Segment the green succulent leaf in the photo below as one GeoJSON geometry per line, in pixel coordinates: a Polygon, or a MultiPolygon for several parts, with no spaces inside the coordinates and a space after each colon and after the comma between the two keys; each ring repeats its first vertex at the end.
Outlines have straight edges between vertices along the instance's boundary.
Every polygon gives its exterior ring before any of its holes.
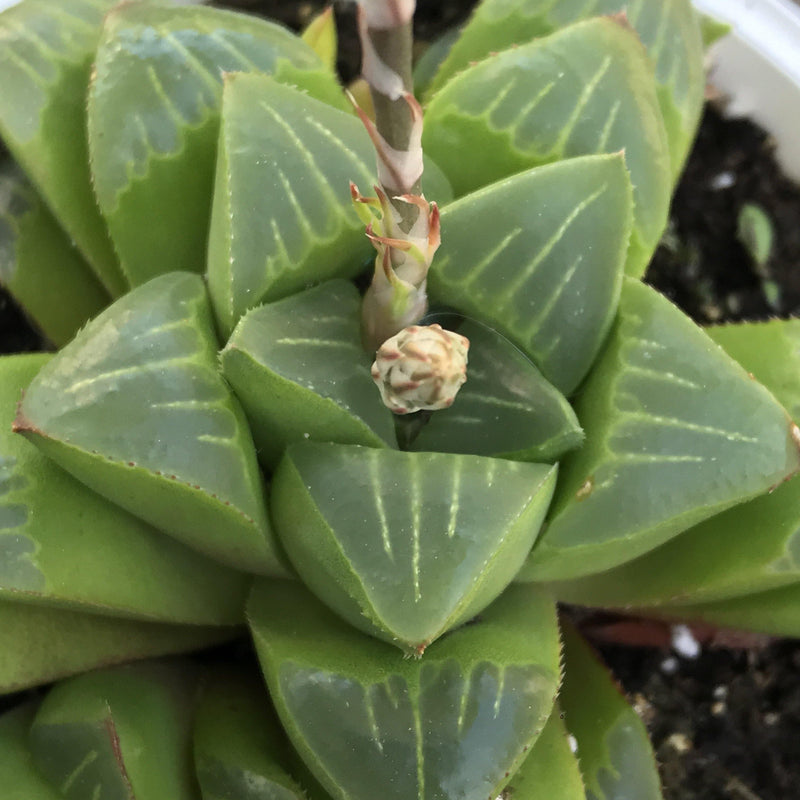
{"type": "Polygon", "coordinates": [[[374,182],[374,153],[357,117],[328,106],[264,76],[236,75],[226,81],[209,244],[208,271],[209,289],[220,326],[228,334],[245,311],[264,301],[276,300],[306,287],[311,282],[336,276],[351,277],[363,270],[373,249],[364,233],[363,224],[352,207],[348,180],[368,187],[374,182]]]}
{"type": "MultiPolygon", "coordinates": [[[[262,75],[238,75],[228,78],[223,97],[223,115],[209,243],[208,274],[209,287],[220,327],[228,335],[244,312],[262,302],[276,300],[332,277],[352,277],[363,271],[374,250],[364,234],[364,225],[354,210],[348,185],[353,180],[366,192],[376,182],[374,150],[362,125],[354,115],[342,112],[262,75]]],[[[445,202],[451,198],[450,187],[438,168],[426,159],[425,184],[429,199],[445,202]]]]}
{"type": "Polygon", "coordinates": [[[662,800],[655,759],[644,725],[636,713],[628,704],[606,669],[572,626],[565,624],[562,628],[564,643],[564,681],[559,698],[568,729],[577,742],[577,755],[586,788],[586,800],[662,800]]]}
{"type": "MultiPolygon", "coordinates": [[[[650,553],[613,570],[550,587],[561,599],[615,606],[635,606],[695,604],[764,591],[800,581],[800,481],[794,479],[778,487],[774,491],[712,517],[650,553]]],[[[707,328],[706,332],[754,377],[765,385],[796,419],[800,413],[800,320],[773,320],[765,323],[740,323],[707,328]]]]}
{"type": "Polygon", "coordinates": [[[4,800],[61,800],[61,796],[42,775],[35,765],[27,745],[28,731],[36,709],[36,704],[28,703],[0,716],[0,783],[3,787],[4,800]]]}
{"type": "Polygon", "coordinates": [[[493,327],[521,348],[555,387],[567,395],[574,391],[594,361],[615,314],[631,226],[631,186],[622,154],[579,157],[525,171],[453,202],[442,210],[442,242],[429,275],[431,297],[493,327]]]}
{"type": "Polygon", "coordinates": [[[71,242],[22,172],[10,162],[0,165],[0,285],[4,286],[49,340],[57,346],[63,346],[92,317],[108,304],[109,296],[76,247],[71,242]]]}
{"type": "Polygon", "coordinates": [[[760,206],[754,203],[744,203],[739,212],[737,222],[737,237],[749,254],[758,273],[764,275],[767,263],[772,252],[775,235],[774,224],[767,212],[760,206]]]}
{"type": "Polygon", "coordinates": [[[332,4],[316,15],[308,24],[303,31],[302,36],[303,41],[310,46],[329,70],[335,73],[338,50],[338,39],[335,19],[332,4]]]}
{"type": "Polygon", "coordinates": [[[262,462],[274,468],[289,443],[304,439],[381,447],[395,442],[391,412],[384,406],[370,374],[370,358],[361,345],[360,296],[354,285],[344,281],[331,281],[292,297],[251,310],[242,318],[221,355],[223,372],[244,408],[262,462]]]}
{"type": "Polygon", "coordinates": [[[497,796],[538,736],[552,708],[558,681],[559,640],[551,600],[529,587],[513,587],[483,613],[477,623],[464,626],[430,648],[422,660],[403,658],[395,648],[358,633],[316,601],[298,582],[258,582],[247,611],[270,692],[292,742],[326,789],[338,800],[410,799],[479,800],[497,796]]]}
{"type": "Polygon", "coordinates": [[[115,618],[0,599],[0,695],[46,683],[87,670],[148,657],[181,653],[223,642],[231,638],[233,629],[217,627],[165,624],[115,618]]]}
{"type": "Polygon", "coordinates": [[[413,77],[415,94],[418,98],[427,93],[430,86],[443,61],[447,56],[453,44],[457,40],[461,32],[459,27],[453,27],[440,36],[430,44],[414,65],[413,77]]]}
{"type": "Polygon", "coordinates": [[[270,700],[258,675],[249,672],[218,669],[209,674],[197,711],[194,733],[194,761],[204,800],[305,800],[305,795],[284,766],[289,761],[289,747],[278,721],[271,710],[270,700]]]}
{"type": "Polygon", "coordinates": [[[795,638],[800,637],[800,616],[797,611],[800,606],[800,582],[788,586],[720,601],[674,607],[664,606],[648,610],[648,614],[681,621],[691,620],[708,624],[718,627],[759,632],[773,636],[795,638]]]}
{"type": "Polygon", "coordinates": [[[94,797],[121,800],[198,800],[191,753],[191,730],[196,673],[187,663],[143,663],[104,670],[75,677],[55,687],[43,701],[31,727],[29,742],[34,761],[42,772],[67,800],[86,800],[94,797]]]}
{"type": "Polygon", "coordinates": [[[0,86],[0,134],[18,162],[24,167],[69,235],[89,262],[107,290],[115,297],[125,291],[126,286],[93,193],[89,172],[86,124],[86,98],[92,61],[100,37],[103,15],[115,4],[115,0],[28,0],[0,13],[0,86]]]}
{"type": "Polygon", "coordinates": [[[703,45],[706,50],[718,41],[728,35],[732,29],[731,25],[716,18],[705,14],[700,13],[698,16],[700,26],[703,45]]]}
{"type": "Polygon", "coordinates": [[[335,78],[310,47],[279,25],[231,12],[201,7],[172,7],[140,2],[121,3],[106,18],[89,97],[88,126],[92,172],[99,204],[106,219],[125,274],[132,285],[138,285],[159,274],[175,270],[204,271],[224,72],[262,71],[343,108],[344,101],[335,78]]]}
{"type": "MultiPolygon", "coordinates": [[[[436,451],[508,458],[519,461],[552,462],[583,442],[583,433],[576,417],[566,398],[551,385],[520,350],[496,331],[474,320],[466,319],[457,326],[458,333],[468,338],[470,342],[467,381],[459,390],[455,404],[444,412],[432,414],[413,442],[411,449],[418,451],[436,451]]],[[[433,315],[423,321],[434,322],[450,319],[449,315],[433,315]]]]}
{"type": "Polygon", "coordinates": [[[560,706],[556,703],[548,721],[536,742],[520,768],[511,779],[505,790],[505,796],[509,797],[513,796],[516,800],[586,800],[585,789],[576,757],[572,751],[560,706]]]}
{"type": "Polygon", "coordinates": [[[768,388],[794,419],[800,419],[800,319],[776,320],[771,321],[728,324],[705,328],[706,333],[759,382],[768,388]]]}
{"type": "Polygon", "coordinates": [[[0,358],[0,598],[161,622],[210,625],[242,623],[248,579],[194,552],[162,534],[85,487],[44,456],[31,443],[11,432],[15,405],[23,390],[51,357],[39,355],[0,358]]]}
{"type": "Polygon", "coordinates": [[[243,413],[217,368],[217,353],[210,308],[201,276],[171,272],[127,294],[94,320],[34,378],[20,406],[15,427],[67,471],[102,495],[193,548],[242,570],[272,574],[286,574],[270,531],[255,451],[243,413]]]}
{"type": "Polygon", "coordinates": [[[524,579],[549,581],[568,579],[609,569],[645,553],[712,515],[767,491],[799,469],[798,430],[772,396],[661,295],[641,283],[626,278],[617,322],[604,352],[581,393],[575,410],[587,434],[587,445],[564,462],[561,479],[547,527],[520,576],[524,579]]]}
{"type": "Polygon", "coordinates": [[[543,39],[501,53],[463,71],[434,96],[426,111],[424,147],[441,165],[459,195],[531,167],[571,157],[597,153],[624,152],[633,185],[634,222],[625,272],[636,277],[642,275],[666,225],[671,185],[669,152],[651,68],[637,35],[618,20],[606,17],[579,23],[543,39]],[[483,157],[465,162],[464,152],[481,153],[483,157]]]}
{"type": "Polygon", "coordinates": [[[358,628],[418,654],[445,631],[477,614],[505,588],[520,568],[538,532],[555,486],[556,467],[453,454],[409,453],[352,446],[302,442],[289,447],[273,478],[271,502],[274,523],[289,557],[306,584],[333,609],[358,628]]]}
{"type": "MultiPolygon", "coordinates": [[[[562,598],[582,602],[591,596],[593,603],[612,605],[694,604],[772,589],[800,580],[800,484],[793,479],[770,493],[711,518],[653,552],[615,570],[554,586],[553,590],[562,598]]],[[[800,414],[800,320],[774,320],[769,322],[724,325],[707,328],[706,332],[754,377],[765,385],[796,419],[800,414]]]]}
{"type": "Polygon", "coordinates": [[[673,178],[679,174],[690,146],[701,114],[704,98],[703,43],[698,19],[689,0],[559,0],[484,0],[477,7],[437,74],[429,91],[429,97],[472,62],[483,60],[492,53],[542,37],[574,22],[594,16],[624,14],[623,20],[637,32],[654,65],[658,96],[669,142],[673,178]]]}
{"type": "Polygon", "coordinates": [[[764,591],[800,581],[800,480],[793,479],[771,492],[712,517],[645,555],[614,569],[549,586],[560,600],[619,607],[697,604],[764,591]]]}

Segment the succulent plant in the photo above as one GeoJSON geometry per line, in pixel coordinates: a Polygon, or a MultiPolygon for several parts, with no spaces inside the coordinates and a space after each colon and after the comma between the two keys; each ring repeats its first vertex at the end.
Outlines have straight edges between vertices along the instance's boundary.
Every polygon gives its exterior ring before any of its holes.
{"type": "Polygon", "coordinates": [[[704,92],[702,27],[688,0],[482,0],[461,32],[432,47],[417,70],[417,101],[411,91],[410,37],[414,0],[362,0],[361,33],[375,116],[350,106],[332,69],[332,17],[323,16],[301,37],[265,20],[216,9],[131,0],[25,0],[0,15],[0,134],[12,156],[0,176],[0,278],[59,351],[0,358],[0,691],[7,694],[59,680],[50,690],[23,695],[0,719],[0,781],[13,800],[384,798],[449,800],[661,797],[645,727],[556,602],[564,601],[791,635],[800,634],[800,488],[790,478],[800,466],[797,321],[701,329],[640,279],[665,227],[670,196],[698,123],[704,92]],[[240,643],[200,662],[184,654],[230,640],[240,643]],[[246,623],[262,669],[242,645],[246,623]],[[354,188],[377,185],[374,200],[354,188]]]}

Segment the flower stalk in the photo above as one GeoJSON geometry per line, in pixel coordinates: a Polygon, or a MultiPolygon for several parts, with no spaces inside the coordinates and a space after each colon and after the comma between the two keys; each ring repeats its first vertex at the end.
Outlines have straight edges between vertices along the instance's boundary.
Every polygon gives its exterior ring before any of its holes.
{"type": "Polygon", "coordinates": [[[421,318],[427,310],[426,280],[429,267],[440,240],[438,208],[424,199],[421,189],[423,167],[422,144],[422,109],[412,93],[412,23],[416,0],[359,0],[358,18],[363,54],[362,73],[369,86],[375,112],[375,123],[362,111],[356,108],[376,149],[379,186],[375,187],[376,197],[364,197],[353,184],[351,191],[356,209],[365,223],[367,235],[377,250],[373,280],[363,299],[362,314],[364,347],[374,353],[384,341],[421,318]]]}

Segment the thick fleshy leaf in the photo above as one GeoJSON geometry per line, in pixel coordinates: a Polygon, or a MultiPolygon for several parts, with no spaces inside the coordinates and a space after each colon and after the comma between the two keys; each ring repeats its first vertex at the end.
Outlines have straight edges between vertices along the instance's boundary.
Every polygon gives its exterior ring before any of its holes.
{"type": "Polygon", "coordinates": [[[739,323],[707,327],[705,332],[746,370],[767,387],[787,410],[793,419],[800,419],[800,319],[777,319],[766,322],[739,323]]]}
{"type": "Polygon", "coordinates": [[[417,60],[414,66],[413,77],[415,94],[419,97],[427,93],[429,87],[444,60],[447,56],[453,44],[458,38],[461,32],[458,27],[452,27],[432,42],[417,60]]]}
{"type": "Polygon", "coordinates": [[[520,768],[510,780],[505,790],[505,796],[512,796],[517,800],[586,800],[586,795],[577,759],[572,751],[560,706],[557,702],[542,732],[520,768]]]}
{"type": "MultiPolygon", "coordinates": [[[[800,581],[800,480],[791,480],[768,494],[712,517],[644,556],[615,569],[551,586],[558,597],[565,600],[612,606],[646,606],[666,603],[676,605],[693,604],[767,590],[800,581]]],[[[749,372],[769,389],[796,420],[800,414],[800,320],[774,320],[762,323],[742,323],[706,328],[706,332],[749,372]]]]}
{"type": "Polygon", "coordinates": [[[703,622],[720,627],[759,632],[780,637],[800,638],[800,582],[789,586],[758,593],[703,604],[670,607],[666,606],[648,609],[647,613],[669,619],[703,622]]]}
{"type": "Polygon", "coordinates": [[[115,296],[123,292],[126,287],[95,199],[90,181],[86,126],[86,98],[92,61],[100,37],[103,15],[115,4],[115,0],[28,0],[0,13],[0,86],[0,134],[17,160],[31,177],[53,211],[94,269],[106,288],[115,296]]]}
{"type": "Polygon", "coordinates": [[[71,339],[83,325],[109,303],[109,296],[76,247],[64,232],[22,172],[10,162],[0,165],[0,282],[52,343],[59,347],[71,339]]]}
{"type": "Polygon", "coordinates": [[[248,578],[207,559],[157,531],[85,487],[43,455],[34,445],[11,432],[15,405],[25,388],[49,359],[47,355],[31,355],[0,358],[0,598],[80,610],[107,615],[173,623],[234,625],[242,622],[248,578]]]}
{"type": "Polygon", "coordinates": [[[27,745],[29,727],[36,710],[36,705],[31,703],[18,707],[0,716],[0,782],[5,800],[61,800],[61,796],[39,771],[35,765],[27,745]]]}
{"type": "Polygon", "coordinates": [[[7,693],[42,684],[94,668],[154,656],[180,653],[223,642],[232,637],[232,630],[227,628],[185,625],[175,625],[127,620],[4,600],[0,598],[0,694],[7,693]]]}
{"type": "Polygon", "coordinates": [[[191,753],[191,730],[196,672],[188,663],[150,663],[108,669],[75,677],[55,687],[42,702],[31,727],[29,743],[35,763],[66,799],[109,798],[115,800],[198,800],[191,753]]]}
{"type": "Polygon", "coordinates": [[[507,586],[521,566],[538,533],[555,486],[556,467],[471,456],[431,453],[406,453],[353,446],[306,443],[291,445],[273,477],[271,501],[273,522],[292,563],[307,585],[337,612],[355,626],[417,655],[447,630],[477,614],[507,586]]]}
{"type": "Polygon", "coordinates": [[[579,157],[529,170],[494,184],[448,205],[442,212],[442,242],[429,275],[431,297],[493,327],[523,349],[555,386],[567,395],[575,389],[590,368],[614,317],[629,238],[632,208],[631,186],[622,154],[579,157]]]}
{"type": "Polygon", "coordinates": [[[769,490],[800,467],[799,431],[773,397],[673,305],[644,284],[626,278],[617,323],[604,352],[582,391],[575,409],[587,435],[587,445],[564,462],[561,480],[547,528],[520,575],[526,580],[560,580],[598,572],[631,560],[713,515],[769,490]]]}
{"type": "Polygon", "coordinates": [[[625,272],[638,277],[643,273],[666,225],[671,185],[670,158],[650,64],[636,34],[620,20],[606,17],[576,24],[556,34],[504,52],[466,69],[434,96],[426,111],[423,146],[441,165],[459,195],[534,166],[574,156],[624,151],[633,186],[634,222],[625,272]],[[465,161],[464,153],[481,153],[481,158],[465,161]]]}
{"type": "MultiPolygon", "coordinates": [[[[235,75],[226,82],[209,245],[209,287],[220,327],[227,335],[244,312],[264,301],[274,301],[331,277],[352,277],[363,271],[374,251],[364,233],[364,225],[355,212],[348,187],[351,180],[367,193],[376,180],[374,150],[360,121],[355,116],[331,107],[262,75],[235,75]]],[[[427,160],[424,180],[427,198],[443,203],[451,198],[449,183],[432,163],[427,160]]]]}
{"type": "Polygon", "coordinates": [[[627,702],[604,666],[572,627],[567,624],[562,627],[564,642],[564,680],[559,699],[568,729],[577,742],[577,755],[586,788],[586,800],[662,800],[655,759],[644,724],[627,702]]]}
{"type": "Polygon", "coordinates": [[[271,709],[270,700],[258,675],[247,672],[221,669],[212,671],[206,678],[204,691],[197,709],[194,732],[194,757],[196,772],[204,800],[305,800],[306,796],[286,770],[289,747],[279,723],[271,709]]]}
{"type": "Polygon", "coordinates": [[[313,18],[303,31],[302,38],[317,54],[328,69],[335,72],[338,49],[338,39],[335,19],[332,5],[327,7],[313,18]]]}
{"type": "MultiPolygon", "coordinates": [[[[409,448],[418,451],[434,451],[503,457],[519,461],[551,462],[582,443],[584,434],[567,399],[553,387],[519,349],[496,331],[474,320],[463,319],[453,328],[470,340],[468,380],[459,390],[455,404],[444,413],[433,413],[409,448]]],[[[441,322],[444,328],[454,321],[454,315],[432,315],[425,318],[424,323],[441,322]]]]}
{"type": "Polygon", "coordinates": [[[254,447],[242,411],[219,372],[211,312],[201,276],[174,272],[155,279],[120,299],[90,324],[36,376],[21,402],[15,426],[46,454],[94,490],[186,544],[229,565],[265,574],[285,574],[270,532],[254,447]]]}
{"type": "Polygon", "coordinates": [[[373,800],[378,796],[391,800],[483,800],[496,797],[538,736],[552,708],[558,679],[559,642],[551,600],[529,587],[512,587],[473,624],[464,626],[430,648],[422,660],[403,658],[395,648],[360,634],[319,604],[299,583],[259,581],[247,610],[267,682],[284,726],[298,751],[325,787],[338,800],[373,800]]]}
{"type": "Polygon", "coordinates": [[[381,447],[395,442],[392,415],[382,402],[370,374],[370,358],[361,345],[360,295],[353,285],[344,281],[332,281],[287,299],[251,310],[240,322],[221,355],[222,370],[244,408],[262,463],[275,466],[289,443],[304,439],[381,447]]]}
{"type": "Polygon", "coordinates": [[[729,34],[732,29],[732,25],[709,15],[698,13],[698,17],[701,31],[701,35],[704,48],[707,50],[715,43],[729,34]]]}
{"type": "Polygon", "coordinates": [[[800,581],[800,479],[795,478],[769,493],[714,516],[648,553],[616,568],[570,581],[551,584],[550,588],[559,599],[571,602],[627,608],[646,606],[695,604],[764,591],[800,581]]]}
{"type": "Polygon", "coordinates": [[[449,80],[472,62],[485,59],[490,53],[528,42],[579,20],[594,16],[624,13],[626,21],[636,30],[654,64],[660,104],[669,140],[673,175],[677,177],[688,151],[702,110],[705,84],[703,60],[703,45],[699,23],[689,0],[559,0],[484,0],[478,6],[435,77],[430,93],[437,91],[449,80]]]}
{"type": "Polygon", "coordinates": [[[174,7],[145,3],[121,3],[106,17],[89,98],[88,130],[93,179],[100,206],[107,221],[126,276],[132,285],[139,285],[156,275],[174,270],[204,271],[220,111],[223,73],[238,71],[266,72],[344,109],[345,105],[335,78],[309,46],[280,26],[256,18],[217,9],[197,7],[174,7]]]}

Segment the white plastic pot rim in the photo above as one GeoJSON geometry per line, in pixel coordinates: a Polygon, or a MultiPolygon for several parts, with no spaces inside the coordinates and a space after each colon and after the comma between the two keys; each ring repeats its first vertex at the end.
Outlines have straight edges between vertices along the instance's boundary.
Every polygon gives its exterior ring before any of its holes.
{"type": "Polygon", "coordinates": [[[788,0],[694,0],[694,4],[700,11],[731,24],[735,36],[761,52],[769,62],[800,86],[800,6],[788,0]]]}
{"type": "Polygon", "coordinates": [[[797,134],[800,123],[800,7],[789,0],[693,0],[697,9],[732,25],[733,32],[716,44],[711,53],[711,83],[730,100],[726,112],[731,116],[750,116],[771,133],[778,146],[777,155],[787,174],[800,181],[800,138],[797,134]]]}

